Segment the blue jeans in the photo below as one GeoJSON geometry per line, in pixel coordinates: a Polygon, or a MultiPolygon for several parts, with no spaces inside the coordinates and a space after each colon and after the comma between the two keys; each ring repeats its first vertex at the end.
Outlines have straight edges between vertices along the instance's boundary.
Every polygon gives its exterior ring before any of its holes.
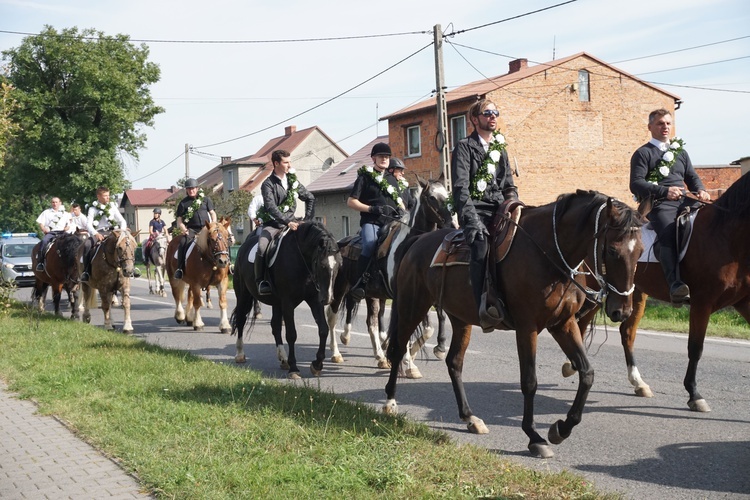
{"type": "Polygon", "coordinates": [[[368,224],[361,226],[360,234],[362,243],[362,250],[361,255],[368,258],[372,256],[376,248],[380,227],[374,224],[368,224]]]}

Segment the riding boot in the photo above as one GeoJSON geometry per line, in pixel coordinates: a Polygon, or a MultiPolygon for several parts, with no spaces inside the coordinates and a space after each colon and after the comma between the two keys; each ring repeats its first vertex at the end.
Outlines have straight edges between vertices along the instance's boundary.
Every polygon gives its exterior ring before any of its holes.
{"type": "Polygon", "coordinates": [[[363,255],[360,254],[357,265],[357,275],[360,277],[350,291],[351,296],[358,301],[365,298],[365,288],[369,278],[369,274],[367,274],[367,269],[371,259],[363,255]]]}
{"type": "Polygon", "coordinates": [[[254,265],[254,269],[256,281],[256,286],[260,295],[270,295],[272,291],[270,283],[265,279],[266,267],[265,256],[256,254],[254,265]]]}
{"type": "Polygon", "coordinates": [[[174,276],[175,279],[183,279],[183,272],[185,264],[186,257],[185,255],[188,242],[187,241],[187,236],[184,236],[181,240],[179,244],[178,251],[178,265],[175,271],[174,276]]]}
{"type": "Polygon", "coordinates": [[[472,253],[470,261],[470,278],[473,292],[478,309],[479,325],[482,329],[484,333],[488,333],[501,326],[504,318],[501,310],[492,303],[488,303],[488,294],[486,290],[487,285],[486,274],[486,256],[482,257],[486,252],[486,244],[482,241],[475,241],[472,247],[472,253]]]}
{"type": "Polygon", "coordinates": [[[88,282],[90,278],[91,268],[91,256],[93,244],[88,238],[84,244],[83,258],[84,266],[84,270],[80,277],[80,282],[88,282]]]}
{"type": "Polygon", "coordinates": [[[38,272],[44,272],[45,268],[44,256],[45,256],[44,250],[41,247],[38,256],[36,270],[38,272]]]}
{"type": "Polygon", "coordinates": [[[670,299],[673,304],[679,305],[689,303],[690,297],[690,291],[688,286],[680,280],[678,256],[676,250],[668,247],[662,246],[659,253],[659,257],[664,273],[667,282],[669,286],[670,299]]]}

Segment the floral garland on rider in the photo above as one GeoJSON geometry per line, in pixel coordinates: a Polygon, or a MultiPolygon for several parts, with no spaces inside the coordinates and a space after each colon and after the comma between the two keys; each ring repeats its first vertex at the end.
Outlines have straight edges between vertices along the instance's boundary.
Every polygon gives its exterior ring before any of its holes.
{"type": "Polygon", "coordinates": [[[685,141],[679,137],[675,137],[667,142],[667,148],[663,153],[662,157],[656,167],[650,171],[646,177],[646,180],[653,184],[657,184],[662,180],[672,173],[673,168],[679,156],[684,150],[685,141]]]}
{"type": "MultiPolygon", "coordinates": [[[[295,171],[292,167],[286,174],[287,184],[288,188],[286,198],[281,204],[277,206],[278,210],[282,213],[293,211],[296,207],[296,200],[299,199],[299,189],[300,185],[295,171]]],[[[266,210],[265,206],[261,206],[258,210],[257,217],[261,222],[263,224],[272,220],[274,220],[272,215],[266,210]]]]}
{"type": "Polygon", "coordinates": [[[98,229],[101,221],[106,219],[112,229],[120,229],[120,224],[113,211],[113,207],[116,212],[118,208],[114,206],[114,202],[101,203],[97,199],[90,204],[85,205],[88,209],[89,218],[93,227],[98,229]]]}
{"type": "Polygon", "coordinates": [[[378,185],[385,195],[393,199],[394,201],[400,208],[405,209],[404,203],[401,197],[401,193],[410,186],[408,184],[404,179],[398,179],[398,189],[389,183],[385,176],[385,171],[381,172],[376,171],[371,165],[366,165],[358,168],[358,174],[369,176],[377,186],[378,185]]]}

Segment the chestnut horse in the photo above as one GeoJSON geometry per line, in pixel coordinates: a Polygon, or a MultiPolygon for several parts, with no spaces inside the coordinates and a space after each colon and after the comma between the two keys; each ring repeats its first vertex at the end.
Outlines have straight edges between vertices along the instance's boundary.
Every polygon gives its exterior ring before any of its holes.
{"type": "MultiPolygon", "coordinates": [[[[631,299],[636,262],[642,251],[640,215],[623,203],[596,192],[579,190],[576,194],[561,195],[554,204],[525,208],[520,218],[515,239],[503,261],[495,267],[493,275],[498,291],[506,291],[507,321],[515,330],[521,375],[521,388],[524,398],[523,430],[529,437],[529,450],[535,455],[550,457],[553,453],[547,441],[536,432],[534,420],[534,398],[537,388],[536,361],[536,338],[545,327],[580,372],[577,394],[565,421],[559,420],[549,429],[548,438],[554,444],[558,444],[571,435],[573,427],[580,422],[594,373],[588,361],[576,320],[576,314],[587,300],[600,300],[581,284],[582,278],[575,270],[587,255],[598,256],[597,274],[611,292],[604,308],[612,321],[623,321],[632,311],[631,299]]],[[[430,267],[434,256],[451,230],[440,230],[416,238],[404,255],[397,273],[396,299],[392,309],[389,330],[390,341],[387,353],[392,366],[386,389],[387,401],[383,411],[390,414],[397,411],[395,395],[398,372],[396,365],[406,351],[409,338],[433,304],[440,303],[452,324],[452,339],[446,360],[461,418],[473,433],[488,433],[487,427],[470,409],[462,380],[464,356],[470,342],[472,325],[479,325],[478,310],[471,288],[468,265],[430,267]]]]}
{"type": "MultiPolygon", "coordinates": [[[[425,180],[417,176],[419,186],[416,197],[417,201],[409,216],[391,223],[392,231],[396,232],[387,255],[377,261],[371,262],[370,275],[381,274],[381,279],[371,279],[365,290],[367,311],[366,322],[378,368],[387,369],[390,365],[384,354],[381,342],[387,340],[385,334],[381,335],[381,325],[384,312],[385,299],[390,298],[390,291],[378,285],[386,280],[388,288],[393,288],[393,280],[400,256],[398,252],[399,245],[413,235],[418,235],[452,225],[452,216],[446,205],[449,195],[444,183],[444,175],[437,179],[425,180]]],[[[340,309],[343,301],[346,311],[346,321],[345,328],[341,335],[341,342],[347,346],[350,340],[351,320],[357,303],[348,293],[358,280],[357,261],[345,257],[334,287],[334,298],[326,311],[329,328],[331,356],[332,361],[339,363],[343,361],[336,342],[335,327],[340,309]]],[[[412,362],[411,351],[404,359],[403,372],[410,378],[422,378],[418,367],[412,362]]],[[[425,315],[424,329],[425,339],[431,335],[432,329],[425,315]]],[[[339,246],[343,247],[349,244],[352,238],[348,237],[339,241],[339,246]]]]}
{"type": "MultiPolygon", "coordinates": [[[[729,306],[734,307],[745,320],[750,322],[750,209],[750,175],[746,174],[731,185],[725,193],[712,204],[708,204],[699,210],[695,218],[691,239],[685,255],[680,264],[680,277],[691,288],[690,300],[688,346],[688,365],[684,380],[684,386],[689,395],[688,406],[693,411],[708,412],[711,408],[697,390],[697,369],[702,353],[709,318],[712,313],[729,306]]],[[[634,347],[638,325],[644,313],[647,297],[651,296],[662,301],[670,302],[669,290],[659,263],[640,263],[635,276],[634,312],[620,327],[620,331],[629,380],[638,396],[653,397],[651,389],[642,379],[635,360],[634,347]]],[[[592,311],[580,320],[581,331],[585,331],[596,312],[592,311]]],[[[564,367],[563,374],[570,374],[568,368],[564,367]]]]}
{"type": "MultiPolygon", "coordinates": [[[[303,300],[307,303],[317,324],[319,341],[315,360],[311,365],[311,371],[316,377],[322,371],[328,332],[324,308],[333,299],[333,286],[341,265],[341,257],[336,241],[331,233],[319,222],[302,222],[296,231],[285,231],[279,242],[275,263],[268,268],[273,290],[272,295],[262,295],[258,293],[254,271],[254,262],[250,262],[250,256],[258,240],[258,235],[253,235],[246,240],[239,249],[235,265],[234,286],[237,304],[232,314],[232,334],[237,333],[235,363],[244,363],[246,359],[243,349],[243,335],[246,323],[258,300],[272,306],[271,327],[282,368],[288,368],[288,377],[294,379],[300,378],[295,352],[297,333],[294,318],[294,310],[303,300]],[[289,349],[288,357],[284,348],[281,335],[282,319],[286,329],[286,338],[289,349]]],[[[251,329],[255,323],[254,316],[250,324],[251,329]]]]}
{"type": "Polygon", "coordinates": [[[164,287],[165,279],[165,266],[167,254],[168,241],[166,235],[160,234],[152,243],[145,263],[150,294],[156,294],[166,298],[167,295],[164,287]],[[154,283],[152,286],[151,275],[151,269],[152,265],[154,269],[154,283]]]}
{"type": "Polygon", "coordinates": [[[34,247],[32,254],[32,269],[34,269],[35,283],[32,293],[32,302],[36,303],[39,312],[44,311],[44,302],[47,290],[51,285],[53,297],[54,311],[56,315],[61,316],[60,305],[62,290],[66,291],[71,301],[71,307],[75,305],[78,289],[78,283],[79,275],[76,263],[76,253],[83,240],[74,234],[63,233],[55,238],[50,245],[46,255],[44,271],[36,271],[38,250],[41,242],[34,247]]]}
{"type": "MultiPolygon", "coordinates": [[[[98,290],[101,301],[101,307],[104,314],[104,328],[110,330],[114,329],[111,317],[111,310],[113,297],[116,291],[121,294],[124,313],[123,333],[133,333],[130,312],[130,278],[134,275],[136,243],[135,239],[128,229],[124,230],[114,230],[97,246],[92,257],[90,279],[86,282],[81,283],[83,295],[83,320],[89,324],[91,317],[90,309],[95,308],[97,304],[96,290],[98,290]]],[[[80,245],[76,255],[79,275],[83,273],[84,268],[83,257],[84,245],[80,245]]],[[[73,318],[78,319],[80,314],[77,302],[73,311],[73,318]]],[[[78,301],[81,301],[79,292],[78,301]]]]}
{"type": "Polygon", "coordinates": [[[192,325],[195,331],[202,331],[205,325],[200,314],[200,309],[202,300],[201,291],[209,286],[216,286],[219,294],[220,318],[219,330],[223,333],[229,333],[231,328],[228,320],[226,292],[227,292],[230,261],[227,226],[228,222],[222,223],[208,222],[195,237],[195,242],[186,257],[182,280],[173,277],[178,265],[177,253],[181,239],[187,236],[181,235],[173,238],[168,247],[166,267],[175,304],[175,312],[174,317],[178,324],[192,325]],[[187,294],[187,312],[183,307],[183,301],[187,294]]]}

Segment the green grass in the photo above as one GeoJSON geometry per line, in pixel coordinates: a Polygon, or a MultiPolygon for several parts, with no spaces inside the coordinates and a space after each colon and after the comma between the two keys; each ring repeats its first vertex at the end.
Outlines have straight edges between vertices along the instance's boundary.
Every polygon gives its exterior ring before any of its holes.
{"type": "Polygon", "coordinates": [[[67,423],[78,435],[111,456],[139,477],[145,489],[162,498],[480,498],[616,498],[599,494],[590,483],[569,473],[550,474],[527,470],[482,448],[455,445],[446,435],[401,417],[387,417],[364,404],[348,401],[332,393],[320,392],[305,384],[294,385],[263,379],[259,372],[211,362],[180,351],[167,350],[124,335],[46,315],[39,315],[20,304],[6,301],[0,313],[0,374],[21,397],[35,399],[42,414],[54,414],[67,423]]]}
{"type": "MultiPolygon", "coordinates": [[[[689,307],[676,308],[666,303],[648,299],[647,306],[644,316],[639,325],[640,329],[689,333],[689,307]]],[[[707,330],[707,335],[750,340],[750,326],[740,314],[730,307],[716,312],[711,316],[707,330]]]]}

